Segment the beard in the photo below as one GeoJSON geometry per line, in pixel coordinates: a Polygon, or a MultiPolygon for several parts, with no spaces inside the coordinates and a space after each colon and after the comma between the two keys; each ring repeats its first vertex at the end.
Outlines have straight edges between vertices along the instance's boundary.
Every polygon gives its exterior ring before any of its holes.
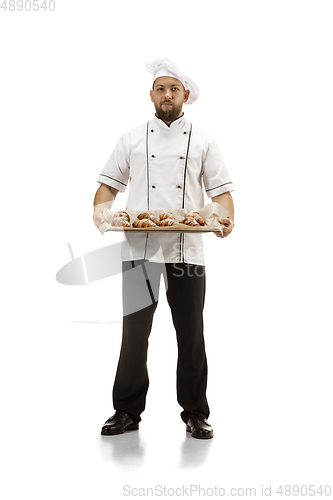
{"type": "Polygon", "coordinates": [[[159,104],[155,103],[156,116],[165,122],[171,122],[177,119],[180,115],[182,111],[182,104],[181,104],[177,106],[173,103],[171,103],[172,105],[166,108],[162,109],[162,105],[157,105],[159,104]]]}

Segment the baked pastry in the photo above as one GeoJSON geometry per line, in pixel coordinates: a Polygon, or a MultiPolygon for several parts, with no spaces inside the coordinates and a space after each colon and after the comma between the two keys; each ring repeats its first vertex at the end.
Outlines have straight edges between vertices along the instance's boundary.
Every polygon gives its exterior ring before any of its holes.
{"type": "Polygon", "coordinates": [[[192,217],[202,226],[206,225],[205,221],[204,220],[199,213],[200,212],[193,211],[186,214],[185,215],[185,219],[192,217]]]}
{"type": "Polygon", "coordinates": [[[115,218],[123,217],[129,222],[130,222],[130,218],[129,214],[125,211],[119,211],[114,213],[112,218],[114,219],[115,218]]]}
{"type": "Polygon", "coordinates": [[[171,226],[179,223],[177,221],[175,218],[167,218],[162,220],[161,220],[158,225],[161,226],[171,226]]]}
{"type": "Polygon", "coordinates": [[[176,221],[176,218],[173,213],[169,212],[165,212],[161,214],[160,215],[159,217],[161,221],[165,219],[175,219],[176,221]]]}
{"type": "Polygon", "coordinates": [[[146,219],[152,220],[157,226],[158,224],[158,219],[152,212],[148,211],[143,213],[142,213],[137,216],[137,217],[139,220],[146,219]]]}
{"type": "Polygon", "coordinates": [[[119,227],[129,227],[131,226],[128,220],[124,217],[115,217],[117,218],[113,218],[110,223],[112,225],[110,226],[119,227]]]}
{"type": "Polygon", "coordinates": [[[200,223],[193,217],[186,217],[188,218],[183,218],[185,219],[181,221],[181,223],[190,226],[200,226],[200,223]]]}
{"type": "Polygon", "coordinates": [[[154,227],[158,225],[156,223],[149,219],[138,219],[133,222],[133,227],[137,228],[150,227],[154,227]]]}
{"type": "Polygon", "coordinates": [[[141,220],[142,219],[148,219],[152,216],[154,215],[151,211],[147,211],[147,212],[142,213],[137,216],[137,218],[141,220]]]}

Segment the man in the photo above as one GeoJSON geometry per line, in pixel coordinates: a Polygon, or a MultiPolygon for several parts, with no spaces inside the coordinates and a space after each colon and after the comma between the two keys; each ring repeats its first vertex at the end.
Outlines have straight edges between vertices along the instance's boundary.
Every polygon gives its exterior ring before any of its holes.
{"type": "MultiPolygon", "coordinates": [[[[205,272],[202,235],[181,232],[163,233],[156,232],[144,233],[132,232],[125,234],[127,244],[123,257],[123,334],[121,350],[113,390],[113,402],[116,413],[104,423],[101,433],[105,435],[114,435],[138,428],[144,408],[149,383],[146,363],[147,359],[148,340],[157,303],[160,277],[163,273],[167,284],[167,297],[176,331],[178,348],[177,381],[177,400],[183,408],[181,417],[192,437],[206,439],[213,438],[213,430],[207,420],[210,412],[206,396],[207,376],[207,364],[203,333],[203,313],[205,290],[205,272]]],[[[234,209],[231,193],[233,185],[225,166],[216,142],[213,138],[186,120],[183,111],[183,104],[191,104],[199,97],[199,88],[187,74],[169,59],[165,58],[147,65],[147,70],[153,74],[153,87],[150,94],[156,113],[152,121],[128,131],[122,135],[97,181],[101,184],[96,193],[94,203],[94,221],[98,228],[104,220],[102,211],[105,207],[110,209],[118,192],[124,192],[129,183],[127,210],[199,210],[204,204],[204,189],[211,200],[219,203],[228,210],[229,216],[223,220],[223,238],[233,230],[234,209]]]]}

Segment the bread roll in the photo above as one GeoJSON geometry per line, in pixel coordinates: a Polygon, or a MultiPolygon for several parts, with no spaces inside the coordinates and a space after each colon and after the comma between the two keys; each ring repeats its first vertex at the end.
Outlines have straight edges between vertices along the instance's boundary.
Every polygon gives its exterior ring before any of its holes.
{"type": "Polygon", "coordinates": [[[116,218],[123,217],[129,222],[130,220],[130,218],[129,214],[125,211],[119,211],[114,213],[112,218],[114,219],[116,218]]]}
{"type": "Polygon", "coordinates": [[[147,211],[147,212],[142,213],[137,216],[137,217],[139,220],[144,219],[148,219],[152,216],[154,215],[151,211],[147,211]]]}
{"type": "Polygon", "coordinates": [[[193,217],[188,217],[181,221],[181,222],[186,225],[191,226],[200,226],[199,222],[193,217]]]}
{"type": "Polygon", "coordinates": [[[139,220],[146,219],[152,220],[157,226],[158,224],[158,219],[152,212],[148,211],[143,213],[142,213],[137,216],[137,217],[139,220]]]}
{"type": "Polygon", "coordinates": [[[119,227],[130,227],[130,223],[128,221],[125,217],[116,217],[118,218],[113,218],[110,223],[112,225],[110,226],[119,227]]]}
{"type": "Polygon", "coordinates": [[[159,222],[159,226],[171,226],[177,224],[178,224],[177,220],[172,218],[167,218],[165,219],[164,219],[159,222]]]}
{"type": "Polygon", "coordinates": [[[194,218],[201,226],[207,225],[206,224],[204,220],[198,212],[193,211],[186,214],[185,215],[185,219],[189,218],[190,217],[194,218]]]}
{"type": "Polygon", "coordinates": [[[151,227],[155,227],[157,226],[152,220],[148,219],[138,219],[134,221],[132,225],[136,228],[151,227]]]}
{"type": "Polygon", "coordinates": [[[176,218],[173,213],[169,212],[165,212],[161,214],[160,215],[159,217],[161,221],[165,219],[175,219],[176,221],[176,218]]]}

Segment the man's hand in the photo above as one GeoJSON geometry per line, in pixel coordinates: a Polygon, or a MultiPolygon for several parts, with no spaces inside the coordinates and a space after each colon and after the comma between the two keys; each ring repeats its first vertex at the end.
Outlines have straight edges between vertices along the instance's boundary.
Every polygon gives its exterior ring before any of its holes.
{"type": "Polygon", "coordinates": [[[215,232],[216,236],[222,238],[228,236],[232,232],[234,225],[234,207],[232,197],[230,193],[231,192],[227,192],[222,194],[215,197],[212,197],[212,201],[218,203],[228,210],[229,214],[227,218],[223,218],[219,219],[221,225],[224,233],[220,232],[215,232]]]}
{"type": "Polygon", "coordinates": [[[103,214],[103,209],[106,208],[109,210],[111,210],[114,201],[116,197],[118,192],[116,189],[104,184],[101,184],[96,193],[94,201],[94,206],[93,219],[96,227],[99,228],[101,224],[105,221],[103,214]]]}
{"type": "Polygon", "coordinates": [[[102,223],[105,222],[105,219],[103,215],[103,208],[102,210],[98,210],[94,211],[93,217],[94,223],[97,228],[99,228],[102,223]]]}
{"type": "Polygon", "coordinates": [[[229,217],[225,218],[218,219],[218,221],[221,225],[222,227],[223,233],[219,232],[215,232],[216,236],[223,238],[227,236],[232,232],[234,225],[234,224],[230,218],[229,217]]]}

